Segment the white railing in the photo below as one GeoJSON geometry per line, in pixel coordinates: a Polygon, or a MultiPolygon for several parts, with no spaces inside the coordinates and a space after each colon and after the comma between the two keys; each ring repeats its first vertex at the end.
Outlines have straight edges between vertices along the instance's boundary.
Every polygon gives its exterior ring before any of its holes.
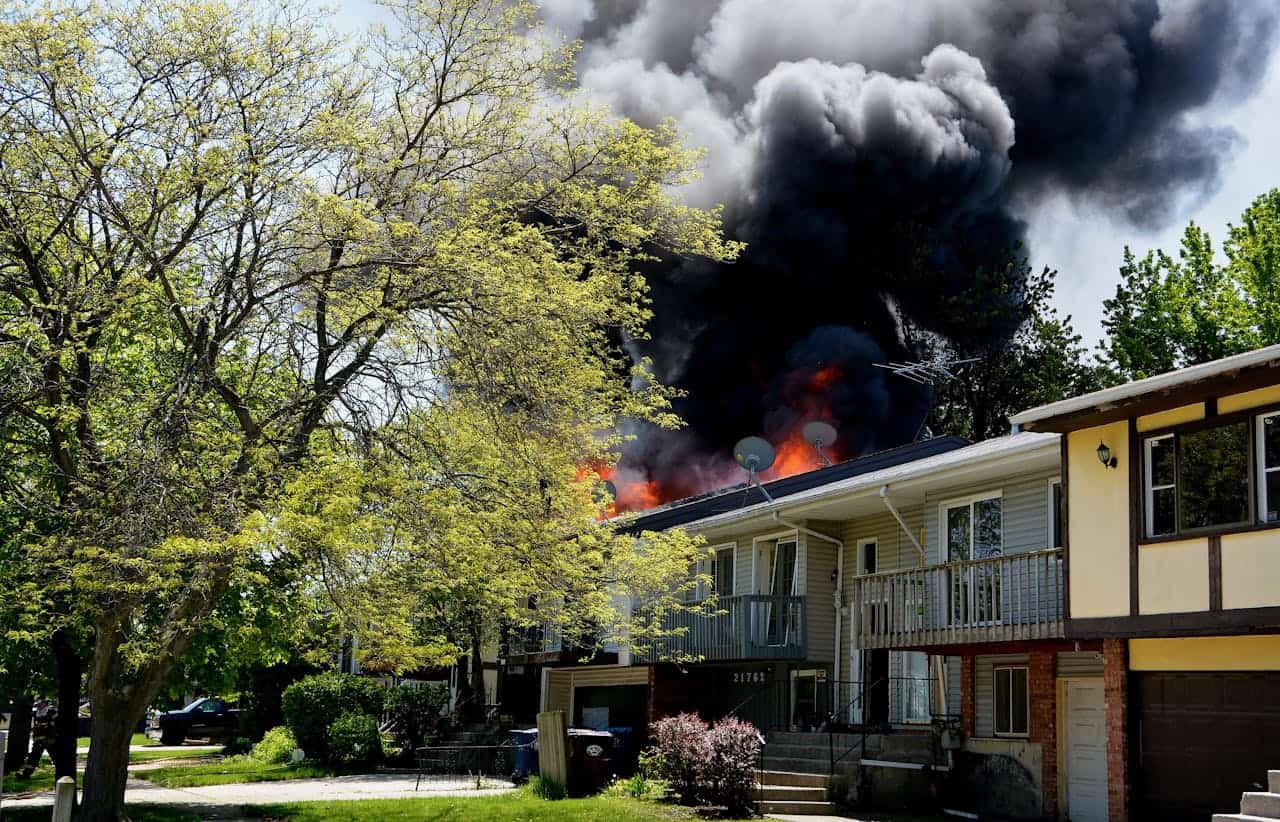
{"type": "Polygon", "coordinates": [[[941,644],[1062,637],[1063,617],[1062,553],[1061,548],[854,577],[851,604],[856,633],[861,648],[910,647],[941,644]]]}

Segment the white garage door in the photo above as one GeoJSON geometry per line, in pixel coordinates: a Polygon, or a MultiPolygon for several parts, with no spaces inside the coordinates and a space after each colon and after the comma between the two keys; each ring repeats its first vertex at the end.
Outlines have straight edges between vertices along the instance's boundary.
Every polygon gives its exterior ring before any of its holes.
{"type": "Polygon", "coordinates": [[[1106,743],[1104,687],[1101,677],[1065,680],[1066,722],[1066,738],[1065,743],[1068,817],[1073,822],[1106,822],[1108,808],[1107,795],[1106,743]]]}

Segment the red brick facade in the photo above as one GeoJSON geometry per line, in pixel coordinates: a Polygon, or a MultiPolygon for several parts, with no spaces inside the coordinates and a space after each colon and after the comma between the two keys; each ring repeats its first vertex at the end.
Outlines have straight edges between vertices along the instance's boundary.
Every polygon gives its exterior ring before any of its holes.
{"type": "Polygon", "coordinates": [[[1126,822],[1129,800],[1128,773],[1129,757],[1127,731],[1128,721],[1128,647],[1125,639],[1106,639],[1103,644],[1106,717],[1109,821],[1114,822],[1126,822]]]}
{"type": "Polygon", "coordinates": [[[1029,656],[1028,685],[1029,709],[1029,740],[1041,745],[1042,772],[1041,776],[1043,811],[1046,818],[1057,818],[1058,808],[1057,714],[1055,669],[1056,655],[1053,651],[1032,651],[1029,656]]]}

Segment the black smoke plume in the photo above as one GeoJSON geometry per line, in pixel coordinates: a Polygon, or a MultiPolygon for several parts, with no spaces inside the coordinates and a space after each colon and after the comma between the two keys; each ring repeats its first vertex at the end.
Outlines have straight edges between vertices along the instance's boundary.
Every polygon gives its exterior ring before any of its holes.
{"type": "Polygon", "coordinates": [[[1200,125],[1194,115],[1207,104],[1241,99],[1254,92],[1270,58],[1277,22],[1276,0],[786,0],[542,0],[549,25],[583,41],[578,68],[582,88],[643,125],[673,116],[689,142],[707,148],[706,176],[684,194],[697,205],[725,204],[729,232],[750,245],[741,262],[726,266],[673,262],[649,272],[656,315],[649,352],[662,379],[689,392],[678,408],[689,428],[673,436],[642,430],[618,474],[652,480],[668,500],[723,483],[731,443],[748,433],[786,439],[808,418],[826,414],[840,429],[839,457],[910,441],[928,412],[928,390],[888,376],[871,363],[912,356],[901,332],[901,321],[951,339],[996,345],[1014,330],[1024,282],[1009,256],[1024,254],[1025,219],[1047,195],[1062,195],[1142,229],[1164,226],[1191,203],[1212,193],[1240,138],[1231,128],[1200,125]]]}

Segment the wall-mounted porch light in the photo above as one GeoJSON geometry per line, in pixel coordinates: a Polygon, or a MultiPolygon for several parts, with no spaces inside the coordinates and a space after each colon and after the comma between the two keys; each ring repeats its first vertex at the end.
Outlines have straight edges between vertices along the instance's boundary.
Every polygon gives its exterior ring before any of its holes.
{"type": "Polygon", "coordinates": [[[1117,467],[1118,462],[1117,458],[1113,456],[1110,449],[1105,443],[1100,441],[1099,445],[1096,452],[1099,460],[1103,465],[1109,468],[1113,468],[1117,467]]]}

